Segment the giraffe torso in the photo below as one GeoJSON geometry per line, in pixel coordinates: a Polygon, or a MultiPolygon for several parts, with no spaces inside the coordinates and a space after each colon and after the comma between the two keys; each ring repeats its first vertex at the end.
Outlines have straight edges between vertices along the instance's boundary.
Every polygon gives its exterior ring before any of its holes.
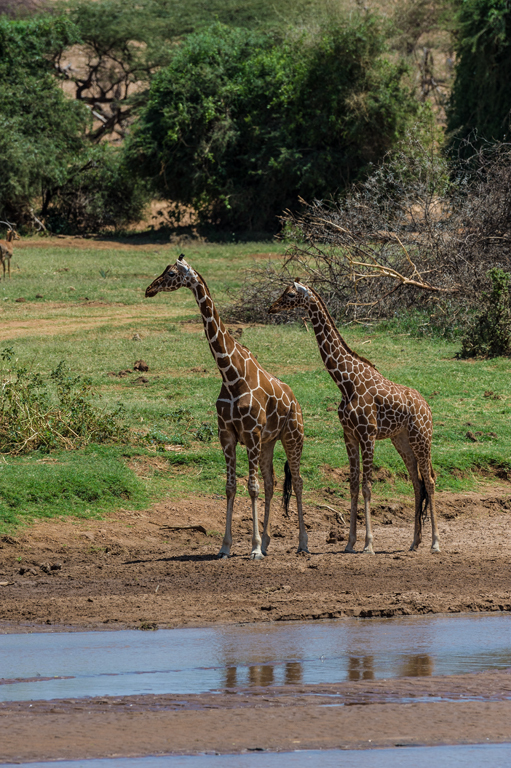
{"type": "Polygon", "coordinates": [[[261,442],[272,442],[278,439],[291,415],[295,413],[301,422],[301,410],[290,388],[285,384],[264,370],[246,348],[235,342],[236,347],[233,352],[235,367],[239,374],[236,378],[232,369],[222,371],[223,383],[216,405],[219,421],[233,429],[240,443],[245,444],[256,431],[260,432],[261,442]]]}
{"type": "MultiPolygon", "coordinates": [[[[430,408],[422,396],[416,390],[393,383],[365,364],[354,361],[351,379],[353,386],[345,393],[338,412],[343,427],[378,440],[391,438],[403,430],[410,432],[418,430],[432,433],[430,408]]],[[[341,376],[332,376],[338,385],[344,383],[341,376]]]]}

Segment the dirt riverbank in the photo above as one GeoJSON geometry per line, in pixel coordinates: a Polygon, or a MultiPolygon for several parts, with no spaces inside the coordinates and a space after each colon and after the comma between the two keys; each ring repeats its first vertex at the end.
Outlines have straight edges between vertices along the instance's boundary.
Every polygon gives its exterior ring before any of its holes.
{"type": "MultiPolygon", "coordinates": [[[[408,552],[413,530],[412,511],[400,504],[375,504],[375,556],[344,554],[347,530],[331,510],[310,505],[306,510],[311,555],[296,555],[297,533],[295,519],[285,520],[279,507],[275,509],[273,534],[268,557],[260,562],[250,561],[251,519],[248,499],[240,499],[235,512],[233,558],[217,561],[224,523],[224,500],[205,497],[158,504],[142,513],[125,510],[100,521],[54,520],[39,522],[15,536],[0,536],[0,619],[3,631],[24,631],[40,625],[86,628],[194,626],[215,623],[296,620],[353,616],[385,616],[441,612],[511,610],[511,538],[509,534],[511,491],[507,484],[488,493],[438,494],[442,554],[430,554],[430,529],[427,523],[420,552],[408,552]]],[[[364,529],[360,528],[358,545],[362,550],[364,529]]]]}

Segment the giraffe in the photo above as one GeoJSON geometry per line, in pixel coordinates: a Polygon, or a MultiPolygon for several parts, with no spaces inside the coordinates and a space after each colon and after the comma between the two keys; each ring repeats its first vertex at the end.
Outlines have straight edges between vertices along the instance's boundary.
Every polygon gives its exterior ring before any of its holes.
{"type": "Polygon", "coordinates": [[[389,438],[402,458],[413,482],[415,501],[415,528],[411,551],[416,551],[422,539],[422,526],[429,503],[432,526],[432,553],[440,552],[434,497],[435,477],[431,462],[432,416],[428,404],[417,390],[399,385],[384,378],[371,363],[351,350],[340,334],[323,301],[315,290],[304,285],[297,279],[268,310],[271,314],[302,306],[308,311],[314,330],[322,359],[328,372],[341,391],[343,397],[338,409],[350,466],[350,487],[351,503],[349,540],[345,552],[354,552],[356,540],[357,511],[359,490],[360,458],[361,452],[363,469],[363,491],[366,532],[364,552],[374,554],[370,510],[372,472],[375,440],[389,438]]]}
{"type": "Polygon", "coordinates": [[[201,313],[206,337],[222,378],[222,387],[216,403],[219,437],[226,463],[226,486],[227,508],[225,534],[218,558],[227,558],[231,555],[233,509],[236,490],[236,446],[237,442],[246,446],[249,466],[248,490],[252,506],[253,529],[251,559],[260,560],[266,555],[270,541],[270,505],[274,490],[273,452],[276,441],[280,438],[286,454],[284,494],[283,502],[287,512],[292,487],[295,491],[299,522],[299,551],[308,552],[308,539],[303,517],[302,500],[303,481],[300,475],[300,464],[304,435],[301,409],[290,387],[264,370],[249,350],[233,338],[222,323],[205,280],[185,260],[182,253],[174,265],[169,265],[161,275],[153,281],[146,291],[146,297],[151,297],[162,291],[172,292],[182,287],[188,287],[194,295],[201,313]],[[257,476],[259,466],[264,480],[265,509],[262,539],[259,532],[257,503],[259,488],[257,476]]]}

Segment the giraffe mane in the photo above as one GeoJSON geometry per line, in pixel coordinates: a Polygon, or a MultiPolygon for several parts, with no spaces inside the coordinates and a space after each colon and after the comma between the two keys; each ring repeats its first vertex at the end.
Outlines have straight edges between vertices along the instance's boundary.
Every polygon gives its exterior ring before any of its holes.
{"type": "Polygon", "coordinates": [[[325,315],[328,319],[344,349],[355,358],[371,367],[375,370],[377,370],[376,366],[368,359],[360,355],[352,349],[349,346],[340,333],[324,301],[314,288],[307,286],[308,288],[314,295],[321,307],[325,315]]]}
{"type": "MultiPolygon", "coordinates": [[[[202,283],[208,295],[212,301],[214,301],[209,288],[206,281],[200,273],[194,269],[195,273],[202,283]]],[[[225,329],[225,333],[231,338],[236,345],[248,351],[252,357],[254,357],[248,348],[236,340],[232,335],[224,324],[225,329]]]]}

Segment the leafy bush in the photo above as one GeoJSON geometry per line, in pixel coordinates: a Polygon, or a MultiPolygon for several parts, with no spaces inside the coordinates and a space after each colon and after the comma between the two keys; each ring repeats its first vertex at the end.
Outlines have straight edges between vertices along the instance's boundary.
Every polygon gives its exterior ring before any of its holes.
{"type": "MultiPolygon", "coordinates": [[[[58,448],[73,449],[94,442],[99,443],[114,439],[121,440],[125,431],[122,419],[123,409],[120,405],[113,411],[100,410],[93,401],[94,393],[90,380],[71,374],[63,361],[47,376],[32,372],[16,363],[11,371],[4,373],[0,402],[0,453],[16,455],[36,450],[47,450],[58,448]]],[[[1,355],[4,361],[10,361],[14,353],[11,347],[4,349],[1,355]]]]}
{"type": "Polygon", "coordinates": [[[19,225],[31,219],[30,212],[33,200],[45,195],[46,191],[60,185],[66,178],[68,165],[73,163],[83,148],[82,134],[89,120],[88,111],[81,105],[66,98],[52,72],[50,57],[53,52],[77,41],[77,31],[65,17],[48,17],[14,21],[0,16],[0,156],[2,160],[2,172],[0,176],[0,217],[13,221],[19,225]]]}
{"type": "Polygon", "coordinates": [[[495,267],[488,272],[492,284],[491,291],[482,294],[480,302],[482,310],[470,325],[462,341],[462,349],[459,357],[486,357],[511,356],[511,274],[495,267]]]}
{"type": "Polygon", "coordinates": [[[509,135],[511,103],[511,92],[509,86],[511,79],[511,6],[508,0],[465,0],[460,5],[458,13],[458,34],[456,48],[457,60],[454,84],[449,105],[447,131],[452,134],[451,148],[461,148],[462,153],[470,152],[468,145],[458,143],[471,135],[478,141],[485,139],[489,141],[504,140],[509,135]]]}
{"type": "Polygon", "coordinates": [[[410,91],[401,85],[403,67],[384,58],[385,42],[381,19],[368,13],[319,32],[290,35],[278,43],[270,35],[216,25],[206,31],[191,35],[173,53],[171,63],[153,79],[147,107],[143,110],[128,151],[135,170],[150,178],[158,194],[184,206],[193,206],[205,221],[234,229],[277,229],[276,217],[287,207],[296,207],[299,197],[313,198],[332,194],[363,174],[372,162],[378,162],[401,134],[408,119],[419,109],[410,91]]]}

